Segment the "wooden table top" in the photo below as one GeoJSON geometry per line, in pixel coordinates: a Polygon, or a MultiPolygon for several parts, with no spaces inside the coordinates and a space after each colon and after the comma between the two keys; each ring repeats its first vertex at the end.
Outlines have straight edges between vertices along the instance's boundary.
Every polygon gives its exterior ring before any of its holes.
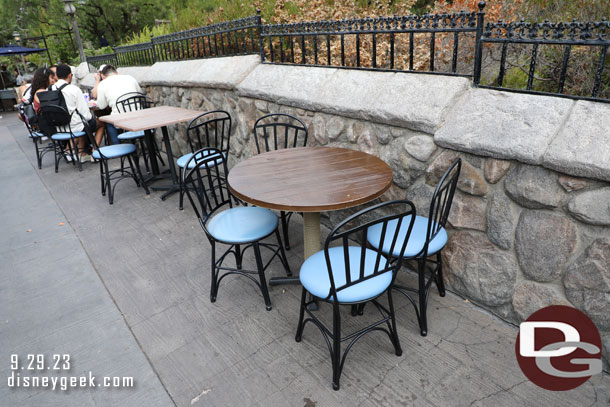
{"type": "Polygon", "coordinates": [[[203,112],[198,111],[169,106],[158,106],[153,108],[144,109],[126,113],[116,114],[100,117],[100,121],[112,124],[116,127],[131,131],[137,131],[148,130],[166,126],[173,124],[192,120],[203,112]]]}
{"type": "Polygon", "coordinates": [[[260,154],[241,162],[232,168],[228,177],[229,188],[235,196],[249,203],[262,207],[279,210],[305,212],[320,212],[347,208],[371,201],[382,194],[392,185],[392,171],[386,163],[377,157],[358,151],[328,147],[303,147],[278,150],[260,154]]]}

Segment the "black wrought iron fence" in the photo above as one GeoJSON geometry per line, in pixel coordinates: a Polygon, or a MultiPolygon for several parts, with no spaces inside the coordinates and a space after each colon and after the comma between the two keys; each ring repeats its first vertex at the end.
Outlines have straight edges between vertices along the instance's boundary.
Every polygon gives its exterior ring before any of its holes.
{"type": "Polygon", "coordinates": [[[106,64],[117,65],[116,55],[114,53],[112,54],[106,54],[87,57],[87,61],[96,71],[101,65],[106,64]]]}
{"type": "Polygon", "coordinates": [[[134,66],[151,65],[156,62],[153,50],[153,46],[151,42],[143,43],[121,46],[114,48],[114,50],[116,55],[117,65],[122,66],[134,66]]]}
{"type": "Polygon", "coordinates": [[[96,67],[103,63],[114,63],[118,66],[150,65],[156,62],[251,54],[259,54],[262,63],[307,65],[312,66],[450,75],[472,78],[474,86],[520,92],[610,102],[610,76],[608,48],[610,44],[610,23],[605,19],[599,22],[537,23],[500,21],[484,24],[484,2],[480,2],[477,11],[448,14],[433,14],[266,25],[262,24],[260,13],[254,16],[151,38],[150,42],[114,48],[115,54],[89,57],[88,61],[96,67]]]}
{"type": "Polygon", "coordinates": [[[472,57],[466,52],[461,52],[460,43],[471,44],[469,48],[473,50],[477,35],[477,21],[479,17],[477,12],[461,12],[453,14],[434,14],[325,21],[290,24],[263,25],[261,35],[264,47],[264,55],[266,62],[362,69],[434,73],[472,77],[472,57]]]}
{"type": "Polygon", "coordinates": [[[258,38],[261,21],[260,15],[258,15],[227,22],[215,24],[152,38],[156,61],[166,61],[213,57],[253,54],[259,54],[259,42],[258,38]]]}
{"type": "Polygon", "coordinates": [[[500,58],[489,58],[492,62],[496,59],[497,74],[489,84],[481,84],[480,87],[537,94],[544,94],[602,101],[610,101],[610,71],[604,69],[609,62],[610,56],[607,51],[610,44],[610,21],[603,20],[598,22],[582,22],[554,23],[547,21],[542,23],[516,22],[506,22],[500,21],[486,24],[481,40],[482,46],[496,46],[500,48],[496,53],[500,58]],[[513,78],[506,79],[513,71],[513,78]]]}

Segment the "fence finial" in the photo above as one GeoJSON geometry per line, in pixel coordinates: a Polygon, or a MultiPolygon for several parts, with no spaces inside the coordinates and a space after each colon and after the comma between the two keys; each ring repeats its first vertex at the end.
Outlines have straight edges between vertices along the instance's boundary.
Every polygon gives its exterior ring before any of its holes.
{"type": "Polygon", "coordinates": [[[486,2],[484,1],[480,1],[478,4],[479,11],[482,12],[486,5],[486,2]]]}

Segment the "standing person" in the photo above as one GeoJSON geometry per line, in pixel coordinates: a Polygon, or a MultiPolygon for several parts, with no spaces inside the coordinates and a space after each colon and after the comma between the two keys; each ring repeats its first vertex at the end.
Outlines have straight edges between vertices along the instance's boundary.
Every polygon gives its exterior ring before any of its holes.
{"type": "MultiPolygon", "coordinates": [[[[103,109],[107,107],[111,108],[113,114],[122,113],[116,110],[116,100],[121,96],[127,93],[135,92],[142,93],[142,90],[136,79],[128,75],[120,75],[114,66],[110,65],[105,65],[99,74],[96,75],[96,84],[91,94],[97,99],[97,107],[103,109]]],[[[118,130],[112,124],[106,123],[106,130],[113,144],[118,144],[118,130]]]]}
{"type": "Polygon", "coordinates": [[[17,87],[20,87],[23,83],[24,82],[23,77],[17,68],[14,69],[15,79],[15,83],[17,87]]]}
{"type": "MultiPolygon", "coordinates": [[[[92,117],[89,107],[81,90],[76,86],[71,83],[73,75],[71,69],[68,65],[62,64],[57,66],[56,73],[58,80],[53,86],[56,90],[60,88],[65,100],[68,111],[72,116],[70,125],[73,132],[80,131],[85,131],[89,130],[95,132],[95,136],[96,140],[99,144],[103,135],[103,129],[98,123],[95,117],[92,117]],[[85,129],[80,116],[76,113],[72,114],[75,110],[79,112],[87,122],[89,129],[85,129]]],[[[77,140],[81,154],[81,162],[84,160],[91,160],[91,156],[84,152],[86,144],[86,137],[79,137],[77,140]]]]}

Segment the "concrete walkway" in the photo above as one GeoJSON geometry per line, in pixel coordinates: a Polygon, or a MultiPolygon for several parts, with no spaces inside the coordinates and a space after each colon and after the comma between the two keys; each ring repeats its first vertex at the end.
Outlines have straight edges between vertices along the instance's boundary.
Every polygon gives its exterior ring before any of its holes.
{"type": "MultiPolygon", "coordinates": [[[[357,343],[347,358],[339,392],[332,391],[329,354],[318,330],[308,324],[301,344],[294,341],[300,294],[298,286],[272,287],[273,310],[267,313],[258,289],[242,277],[223,280],[216,304],[209,303],[209,245],[191,210],[177,211],[177,195],[161,202],[159,192],[147,196],[128,179],[119,183],[112,207],[99,192],[99,166],[87,163],[81,172],[63,162],[55,175],[51,157],[45,157],[42,171],[35,168],[35,152],[22,124],[10,113],[0,120],[0,188],[2,195],[0,250],[0,374],[10,376],[10,355],[69,353],[73,361],[73,376],[91,370],[94,375],[133,376],[137,384],[134,389],[79,389],[63,392],[47,390],[8,389],[6,383],[0,387],[0,405],[39,406],[318,406],[606,406],[610,404],[610,377],[600,374],[575,390],[559,393],[542,390],[528,381],[517,366],[514,350],[517,329],[450,293],[441,299],[433,289],[429,311],[429,336],[420,337],[413,311],[406,299],[397,297],[399,332],[404,356],[396,357],[386,336],[372,333],[357,343]]],[[[301,217],[295,215],[291,224],[290,264],[295,272],[302,261],[301,217]]],[[[364,324],[373,313],[368,311],[362,318],[344,317],[346,327],[364,324]]],[[[328,320],[330,308],[322,305],[320,313],[328,320]]],[[[267,275],[281,275],[280,267],[273,267],[267,275]]],[[[243,267],[254,267],[253,259],[248,256],[243,267]]],[[[400,280],[409,284],[408,273],[401,273],[400,280]]]]}
{"type": "Polygon", "coordinates": [[[56,202],[30,161],[34,146],[24,138],[23,125],[15,119],[15,114],[5,114],[0,123],[0,189],[2,193],[0,217],[0,351],[0,374],[2,381],[0,388],[0,406],[164,406],[173,405],[170,398],[99,276],[71,223],[56,202]],[[98,379],[107,376],[133,377],[135,387],[121,389],[94,387],[72,389],[65,391],[15,385],[9,389],[8,377],[12,375],[10,355],[19,355],[19,365],[13,377],[36,376],[88,376],[89,372],[98,379]],[[54,372],[56,354],[69,354],[70,369],[54,372]],[[43,366],[31,365],[42,369],[29,370],[29,354],[44,355],[43,366]],[[21,146],[17,144],[13,134],[26,144],[21,146]],[[26,147],[27,157],[20,147],[26,147]]]}

